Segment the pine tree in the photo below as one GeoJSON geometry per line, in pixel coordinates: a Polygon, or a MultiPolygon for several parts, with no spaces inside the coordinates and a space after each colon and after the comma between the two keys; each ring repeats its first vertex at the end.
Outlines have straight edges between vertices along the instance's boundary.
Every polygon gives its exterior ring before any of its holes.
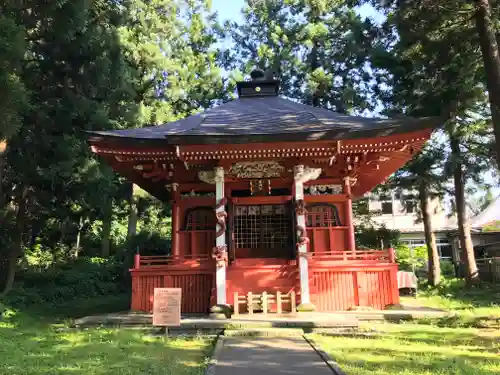
{"type": "Polygon", "coordinates": [[[433,214],[430,204],[431,199],[442,198],[445,192],[444,185],[447,179],[443,174],[444,151],[441,146],[435,143],[427,145],[426,148],[402,169],[396,172],[389,181],[389,185],[393,188],[398,189],[402,189],[414,192],[410,199],[416,198],[419,203],[419,208],[418,212],[423,223],[426,243],[428,252],[428,284],[434,286],[438,285],[440,281],[440,260],[435,237],[434,230],[432,226],[432,218],[433,214]]]}
{"type": "Polygon", "coordinates": [[[475,8],[474,18],[484,65],[486,85],[488,92],[490,108],[496,142],[495,153],[496,151],[497,168],[500,168],[500,55],[498,41],[496,34],[500,34],[499,29],[495,30],[494,19],[492,16],[492,4],[497,7],[497,16],[500,8],[496,2],[492,2],[488,0],[474,0],[475,8]]]}
{"type": "Polygon", "coordinates": [[[244,10],[246,24],[240,25],[233,23],[228,25],[237,53],[232,56],[233,65],[246,73],[255,66],[272,70],[282,82],[281,91],[283,95],[314,106],[318,106],[345,113],[371,108],[372,76],[367,68],[369,52],[373,46],[375,28],[367,21],[363,21],[349,5],[349,1],[325,1],[299,0],[290,2],[268,1],[248,1],[244,10]]]}
{"type": "Polygon", "coordinates": [[[445,170],[454,181],[454,185],[451,190],[455,197],[461,246],[467,268],[467,278],[470,283],[478,277],[470,235],[463,203],[465,199],[465,188],[468,181],[480,182],[484,171],[490,170],[491,152],[491,133],[486,120],[488,114],[484,111],[485,95],[481,82],[482,70],[480,57],[471,37],[474,29],[470,22],[458,23],[456,8],[444,7],[438,12],[429,12],[429,8],[424,8],[421,1],[408,3],[398,3],[387,9],[391,14],[385,27],[388,32],[391,47],[390,51],[380,51],[376,61],[391,72],[392,85],[387,108],[396,111],[401,111],[416,116],[442,116],[446,126],[443,136],[447,138],[450,152],[445,170]]]}
{"type": "Polygon", "coordinates": [[[6,148],[6,140],[20,128],[22,121],[22,113],[26,108],[26,94],[24,86],[20,78],[20,68],[25,52],[24,29],[12,16],[13,9],[7,5],[2,5],[0,8],[0,90],[1,95],[0,108],[2,115],[0,119],[0,155],[2,155],[6,148]]]}
{"type": "Polygon", "coordinates": [[[6,292],[11,288],[14,278],[16,260],[22,253],[23,235],[34,222],[55,214],[57,206],[60,222],[65,224],[70,201],[77,200],[86,183],[81,178],[81,172],[91,160],[82,130],[92,129],[111,129],[120,118],[118,114],[123,96],[124,72],[125,66],[116,36],[121,14],[119,4],[102,1],[88,2],[83,0],[68,2],[27,2],[13,12],[13,19],[19,24],[23,24],[29,41],[25,58],[22,62],[19,75],[27,91],[31,109],[23,118],[23,125],[17,134],[11,138],[9,149],[6,155],[5,183],[7,199],[16,207],[16,216],[11,228],[9,249],[2,257],[8,266],[1,274],[0,289],[6,292]]]}

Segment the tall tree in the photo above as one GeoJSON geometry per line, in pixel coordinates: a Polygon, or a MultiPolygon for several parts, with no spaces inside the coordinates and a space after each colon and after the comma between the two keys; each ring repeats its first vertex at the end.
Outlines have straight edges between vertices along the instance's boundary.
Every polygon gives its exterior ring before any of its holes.
{"type": "Polygon", "coordinates": [[[435,143],[430,144],[416,157],[402,169],[396,172],[389,180],[389,184],[392,188],[405,190],[410,192],[410,197],[403,197],[403,201],[408,200],[410,204],[416,198],[419,203],[419,215],[424,227],[425,238],[428,252],[428,283],[435,286],[439,284],[441,275],[440,266],[440,260],[435,237],[432,221],[433,213],[431,203],[432,199],[442,198],[444,194],[444,189],[443,185],[446,181],[446,177],[443,176],[443,167],[444,151],[441,146],[435,143]]]}
{"type": "Polygon", "coordinates": [[[498,7],[498,3],[487,0],[474,0],[475,10],[474,18],[483,60],[484,64],[486,82],[486,86],[488,90],[489,102],[496,142],[495,152],[496,152],[497,167],[500,168],[500,57],[498,41],[496,35],[500,30],[496,29],[492,15],[492,4],[498,7]]]}
{"type": "MultiPolygon", "coordinates": [[[[484,110],[485,96],[482,81],[483,74],[480,55],[474,43],[474,28],[465,15],[457,12],[457,8],[444,6],[434,12],[423,6],[425,0],[413,2],[382,2],[389,16],[385,27],[387,31],[385,49],[380,49],[375,61],[389,69],[391,85],[387,95],[389,111],[402,112],[417,116],[442,116],[446,126],[443,135],[448,141],[449,159],[446,170],[448,176],[454,180],[454,184],[450,192],[454,195],[457,209],[465,200],[466,183],[471,180],[480,181],[483,172],[490,169],[491,141],[487,114],[484,110]]],[[[471,282],[477,277],[473,250],[467,238],[471,236],[464,210],[457,212],[462,251],[467,268],[466,278],[471,282]]]]}
{"type": "MultiPolygon", "coordinates": [[[[497,20],[500,13],[500,7],[497,1],[485,0],[464,1],[460,0],[417,0],[410,2],[406,2],[394,0],[368,0],[361,3],[371,3],[388,13],[404,11],[419,25],[415,27],[407,27],[410,35],[416,28],[423,27],[429,31],[429,35],[447,38],[460,32],[462,36],[460,43],[462,51],[457,57],[463,57],[466,52],[482,62],[482,75],[478,77],[476,83],[485,83],[488,93],[492,123],[497,144],[490,144],[492,150],[496,154],[497,168],[500,168],[500,59],[499,46],[500,32],[497,20]]],[[[417,34],[413,34],[414,38],[419,38],[417,34]]],[[[454,47],[448,44],[448,50],[454,47]]]]}
{"type": "MultiPolygon", "coordinates": [[[[23,118],[23,125],[18,133],[11,138],[9,150],[6,155],[6,195],[17,207],[17,216],[11,232],[10,250],[6,253],[7,263],[11,265],[6,273],[1,272],[5,279],[0,286],[6,292],[11,288],[14,275],[16,258],[22,255],[24,232],[29,229],[32,219],[48,214],[56,207],[64,207],[69,197],[82,191],[81,186],[84,182],[76,174],[83,169],[90,159],[82,130],[90,129],[108,129],[113,127],[113,121],[119,121],[118,111],[124,97],[124,71],[125,67],[117,37],[117,27],[120,21],[121,10],[119,4],[100,1],[90,3],[84,0],[69,2],[25,2],[12,12],[14,20],[25,27],[28,42],[27,51],[19,75],[29,94],[30,110],[23,118]]],[[[66,221],[62,215],[61,223],[66,221]]]]}
{"type": "Polygon", "coordinates": [[[25,40],[25,31],[21,24],[16,21],[12,14],[14,10],[11,6],[5,4],[0,6],[0,95],[2,99],[0,102],[0,113],[2,113],[0,120],[0,155],[2,155],[6,148],[6,140],[18,130],[22,123],[22,112],[26,110],[26,95],[25,88],[20,77],[20,70],[22,61],[24,57],[26,45],[25,40]]]}
{"type": "Polygon", "coordinates": [[[244,9],[245,23],[241,25],[234,23],[228,25],[237,52],[233,57],[234,66],[247,73],[254,66],[273,70],[282,83],[281,91],[283,95],[311,105],[322,107],[344,113],[363,110],[372,107],[372,75],[367,67],[369,53],[376,30],[369,21],[364,21],[356,13],[348,1],[305,0],[285,2],[274,1],[247,1],[244,9]]]}

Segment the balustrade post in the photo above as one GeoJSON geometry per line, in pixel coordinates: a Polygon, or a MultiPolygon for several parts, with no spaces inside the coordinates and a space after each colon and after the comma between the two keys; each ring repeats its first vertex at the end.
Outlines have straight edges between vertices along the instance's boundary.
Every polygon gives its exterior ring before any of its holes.
{"type": "Polygon", "coordinates": [[[183,256],[180,250],[180,209],[179,205],[176,201],[172,208],[172,257],[175,261],[183,256]]]}
{"type": "Polygon", "coordinates": [[[138,253],[137,252],[134,256],[134,269],[139,269],[140,267],[140,254],[138,253]]]}
{"type": "Polygon", "coordinates": [[[239,314],[239,297],[238,292],[234,292],[234,300],[233,304],[234,308],[234,316],[238,316],[239,314]]]}
{"type": "Polygon", "coordinates": [[[281,314],[282,312],[282,303],[281,292],[279,291],[277,291],[276,296],[276,304],[277,314],[281,314]]]}
{"type": "Polygon", "coordinates": [[[396,263],[396,259],[394,247],[393,249],[392,247],[388,249],[388,259],[390,263],[396,263]]]}

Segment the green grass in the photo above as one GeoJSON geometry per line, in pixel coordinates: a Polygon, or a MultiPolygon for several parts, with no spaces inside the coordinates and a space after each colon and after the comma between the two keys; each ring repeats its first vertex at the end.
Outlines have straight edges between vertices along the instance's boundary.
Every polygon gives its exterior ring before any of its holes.
{"type": "Polygon", "coordinates": [[[202,374],[212,345],[210,341],[202,338],[190,339],[170,339],[147,337],[141,332],[122,329],[91,329],[83,331],[75,330],[62,330],[63,324],[56,325],[18,314],[0,320],[0,375],[13,375],[63,374],[108,375],[146,374],[151,375],[189,375],[202,374]]]}
{"type": "Polygon", "coordinates": [[[311,336],[340,366],[349,375],[482,375],[500,374],[500,332],[496,330],[482,330],[470,328],[443,328],[414,324],[386,324],[374,325],[369,325],[381,332],[379,336],[367,338],[351,338],[331,337],[316,335],[311,336]]]}
{"type": "Polygon", "coordinates": [[[442,318],[430,319],[424,319],[419,322],[454,327],[496,327],[500,329],[500,285],[484,284],[470,288],[465,287],[463,280],[453,279],[445,279],[439,287],[435,288],[424,287],[419,290],[416,298],[410,297],[402,297],[401,302],[406,305],[426,306],[432,308],[441,309],[450,312],[450,316],[442,318]]]}

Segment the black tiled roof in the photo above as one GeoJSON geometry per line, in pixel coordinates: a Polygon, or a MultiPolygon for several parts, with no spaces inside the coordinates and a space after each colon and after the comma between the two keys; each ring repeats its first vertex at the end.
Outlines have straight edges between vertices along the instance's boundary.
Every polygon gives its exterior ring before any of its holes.
{"type": "Polygon", "coordinates": [[[110,138],[125,140],[151,142],[160,141],[164,144],[206,144],[312,140],[329,139],[336,140],[375,137],[415,131],[439,126],[442,122],[435,118],[425,118],[419,119],[404,117],[385,119],[368,118],[344,115],[325,109],[308,106],[276,96],[240,98],[180,120],[162,125],[135,129],[91,132],[91,140],[110,138]]]}

